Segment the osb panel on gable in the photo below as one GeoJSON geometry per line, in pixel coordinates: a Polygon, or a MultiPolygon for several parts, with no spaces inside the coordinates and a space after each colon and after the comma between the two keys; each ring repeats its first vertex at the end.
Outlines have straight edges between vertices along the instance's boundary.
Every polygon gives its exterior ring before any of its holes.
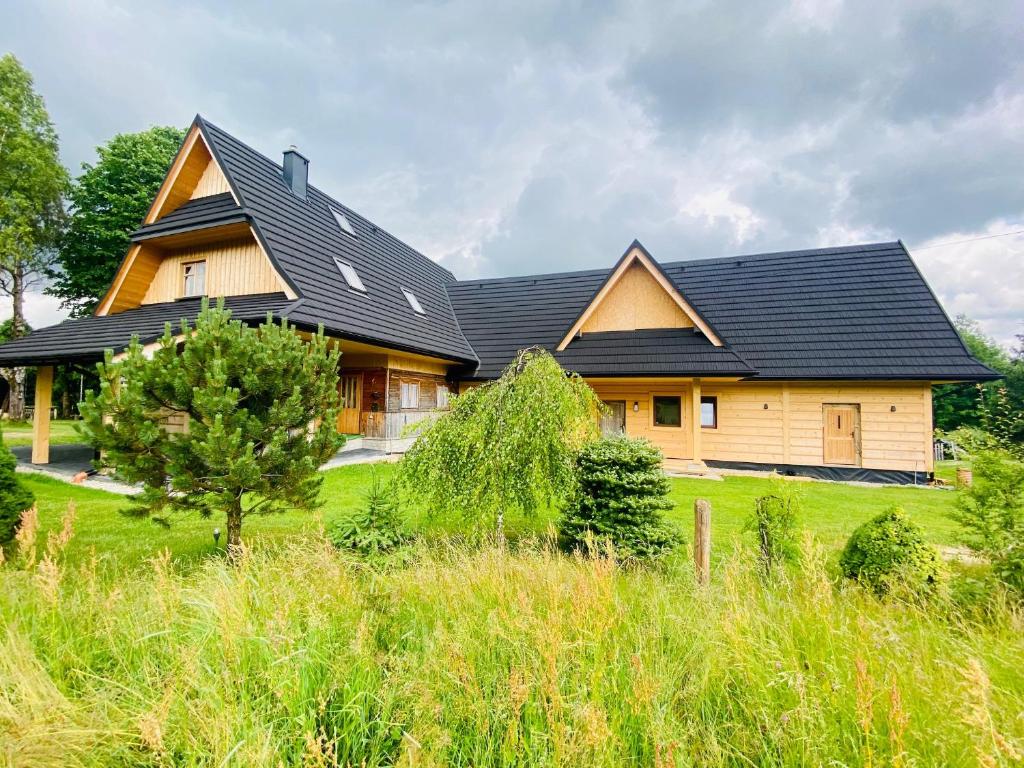
{"type": "Polygon", "coordinates": [[[625,272],[587,319],[581,329],[583,333],[605,331],[627,331],[640,329],[693,327],[693,322],[643,265],[634,262],[625,272]]]}

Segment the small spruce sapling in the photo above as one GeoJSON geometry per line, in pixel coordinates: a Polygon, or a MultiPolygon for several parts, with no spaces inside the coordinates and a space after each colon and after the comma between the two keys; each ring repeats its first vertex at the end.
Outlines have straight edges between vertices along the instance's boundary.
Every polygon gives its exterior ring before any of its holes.
{"type": "Polygon", "coordinates": [[[662,469],[662,455],[658,449],[645,440],[614,437],[592,442],[583,448],[577,459],[577,482],[573,496],[563,510],[558,526],[562,547],[571,550],[585,549],[591,539],[598,544],[610,543],[623,560],[650,560],[666,555],[681,543],[680,531],[663,519],[663,511],[675,506],[668,498],[670,485],[662,469]]]}
{"type": "Polygon", "coordinates": [[[336,547],[353,551],[365,557],[373,557],[391,554],[405,544],[410,539],[404,528],[397,489],[395,482],[383,483],[375,473],[363,506],[350,517],[338,520],[328,529],[328,536],[336,547]]]}

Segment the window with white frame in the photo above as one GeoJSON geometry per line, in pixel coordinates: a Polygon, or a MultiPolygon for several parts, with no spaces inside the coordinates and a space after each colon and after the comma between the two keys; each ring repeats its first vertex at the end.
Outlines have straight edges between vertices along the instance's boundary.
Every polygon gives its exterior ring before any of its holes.
{"type": "Polygon", "coordinates": [[[350,288],[365,293],[366,289],[354,268],[348,263],[336,258],[334,260],[345,281],[350,288]]]}
{"type": "Polygon", "coordinates": [[[419,407],[419,384],[416,382],[400,382],[401,406],[402,409],[414,409],[419,407]]]}
{"type": "Polygon", "coordinates": [[[436,407],[439,409],[444,409],[448,408],[449,402],[449,390],[446,384],[437,384],[436,401],[436,407]]]}
{"type": "Polygon", "coordinates": [[[425,314],[425,311],[415,295],[410,291],[403,288],[402,291],[411,308],[418,314],[425,314]]]}
{"type": "Polygon", "coordinates": [[[330,209],[338,225],[343,231],[352,236],[356,235],[355,231],[348,219],[343,212],[332,207],[330,209]]]}
{"type": "Polygon", "coordinates": [[[188,297],[203,296],[205,293],[205,273],[206,261],[196,261],[183,264],[183,296],[188,297]]]}

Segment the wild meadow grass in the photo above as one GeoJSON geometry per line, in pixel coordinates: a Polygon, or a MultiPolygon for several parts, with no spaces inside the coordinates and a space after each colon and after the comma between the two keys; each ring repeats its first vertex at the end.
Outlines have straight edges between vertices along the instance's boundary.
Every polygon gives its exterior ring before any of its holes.
{"type": "Polygon", "coordinates": [[[509,546],[424,543],[403,562],[373,566],[339,553],[315,531],[251,548],[236,567],[213,555],[183,567],[165,553],[131,567],[106,568],[97,557],[67,558],[76,522],[71,516],[46,537],[25,536],[0,573],[0,759],[17,766],[136,765],[570,766],[1009,765],[1020,760],[1024,746],[1024,625],[1020,611],[997,593],[975,602],[879,601],[859,588],[833,580],[824,548],[808,536],[798,567],[763,583],[747,549],[739,546],[716,562],[709,587],[696,586],[686,555],[660,569],[622,568],[607,556],[569,557],[558,553],[544,534],[509,546]]]}

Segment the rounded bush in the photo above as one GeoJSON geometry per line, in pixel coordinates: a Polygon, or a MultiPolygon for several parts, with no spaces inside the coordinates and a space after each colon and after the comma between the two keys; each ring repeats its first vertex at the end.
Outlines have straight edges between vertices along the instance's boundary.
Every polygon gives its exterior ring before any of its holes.
{"type": "Polygon", "coordinates": [[[853,532],[840,557],[840,566],[844,575],[867,586],[881,597],[898,587],[903,587],[915,593],[934,591],[944,580],[945,568],[935,548],[925,542],[922,529],[908,517],[902,508],[894,506],[859,527],[853,532]]]}
{"type": "Polygon", "coordinates": [[[624,559],[648,559],[660,556],[675,548],[680,542],[679,532],[663,520],[662,511],[674,507],[667,498],[669,483],[662,470],[660,451],[645,440],[616,437],[595,441],[583,447],[577,459],[577,488],[560,518],[559,529],[562,545],[568,549],[582,549],[591,537],[599,544],[611,542],[618,556],[624,559]]]}

